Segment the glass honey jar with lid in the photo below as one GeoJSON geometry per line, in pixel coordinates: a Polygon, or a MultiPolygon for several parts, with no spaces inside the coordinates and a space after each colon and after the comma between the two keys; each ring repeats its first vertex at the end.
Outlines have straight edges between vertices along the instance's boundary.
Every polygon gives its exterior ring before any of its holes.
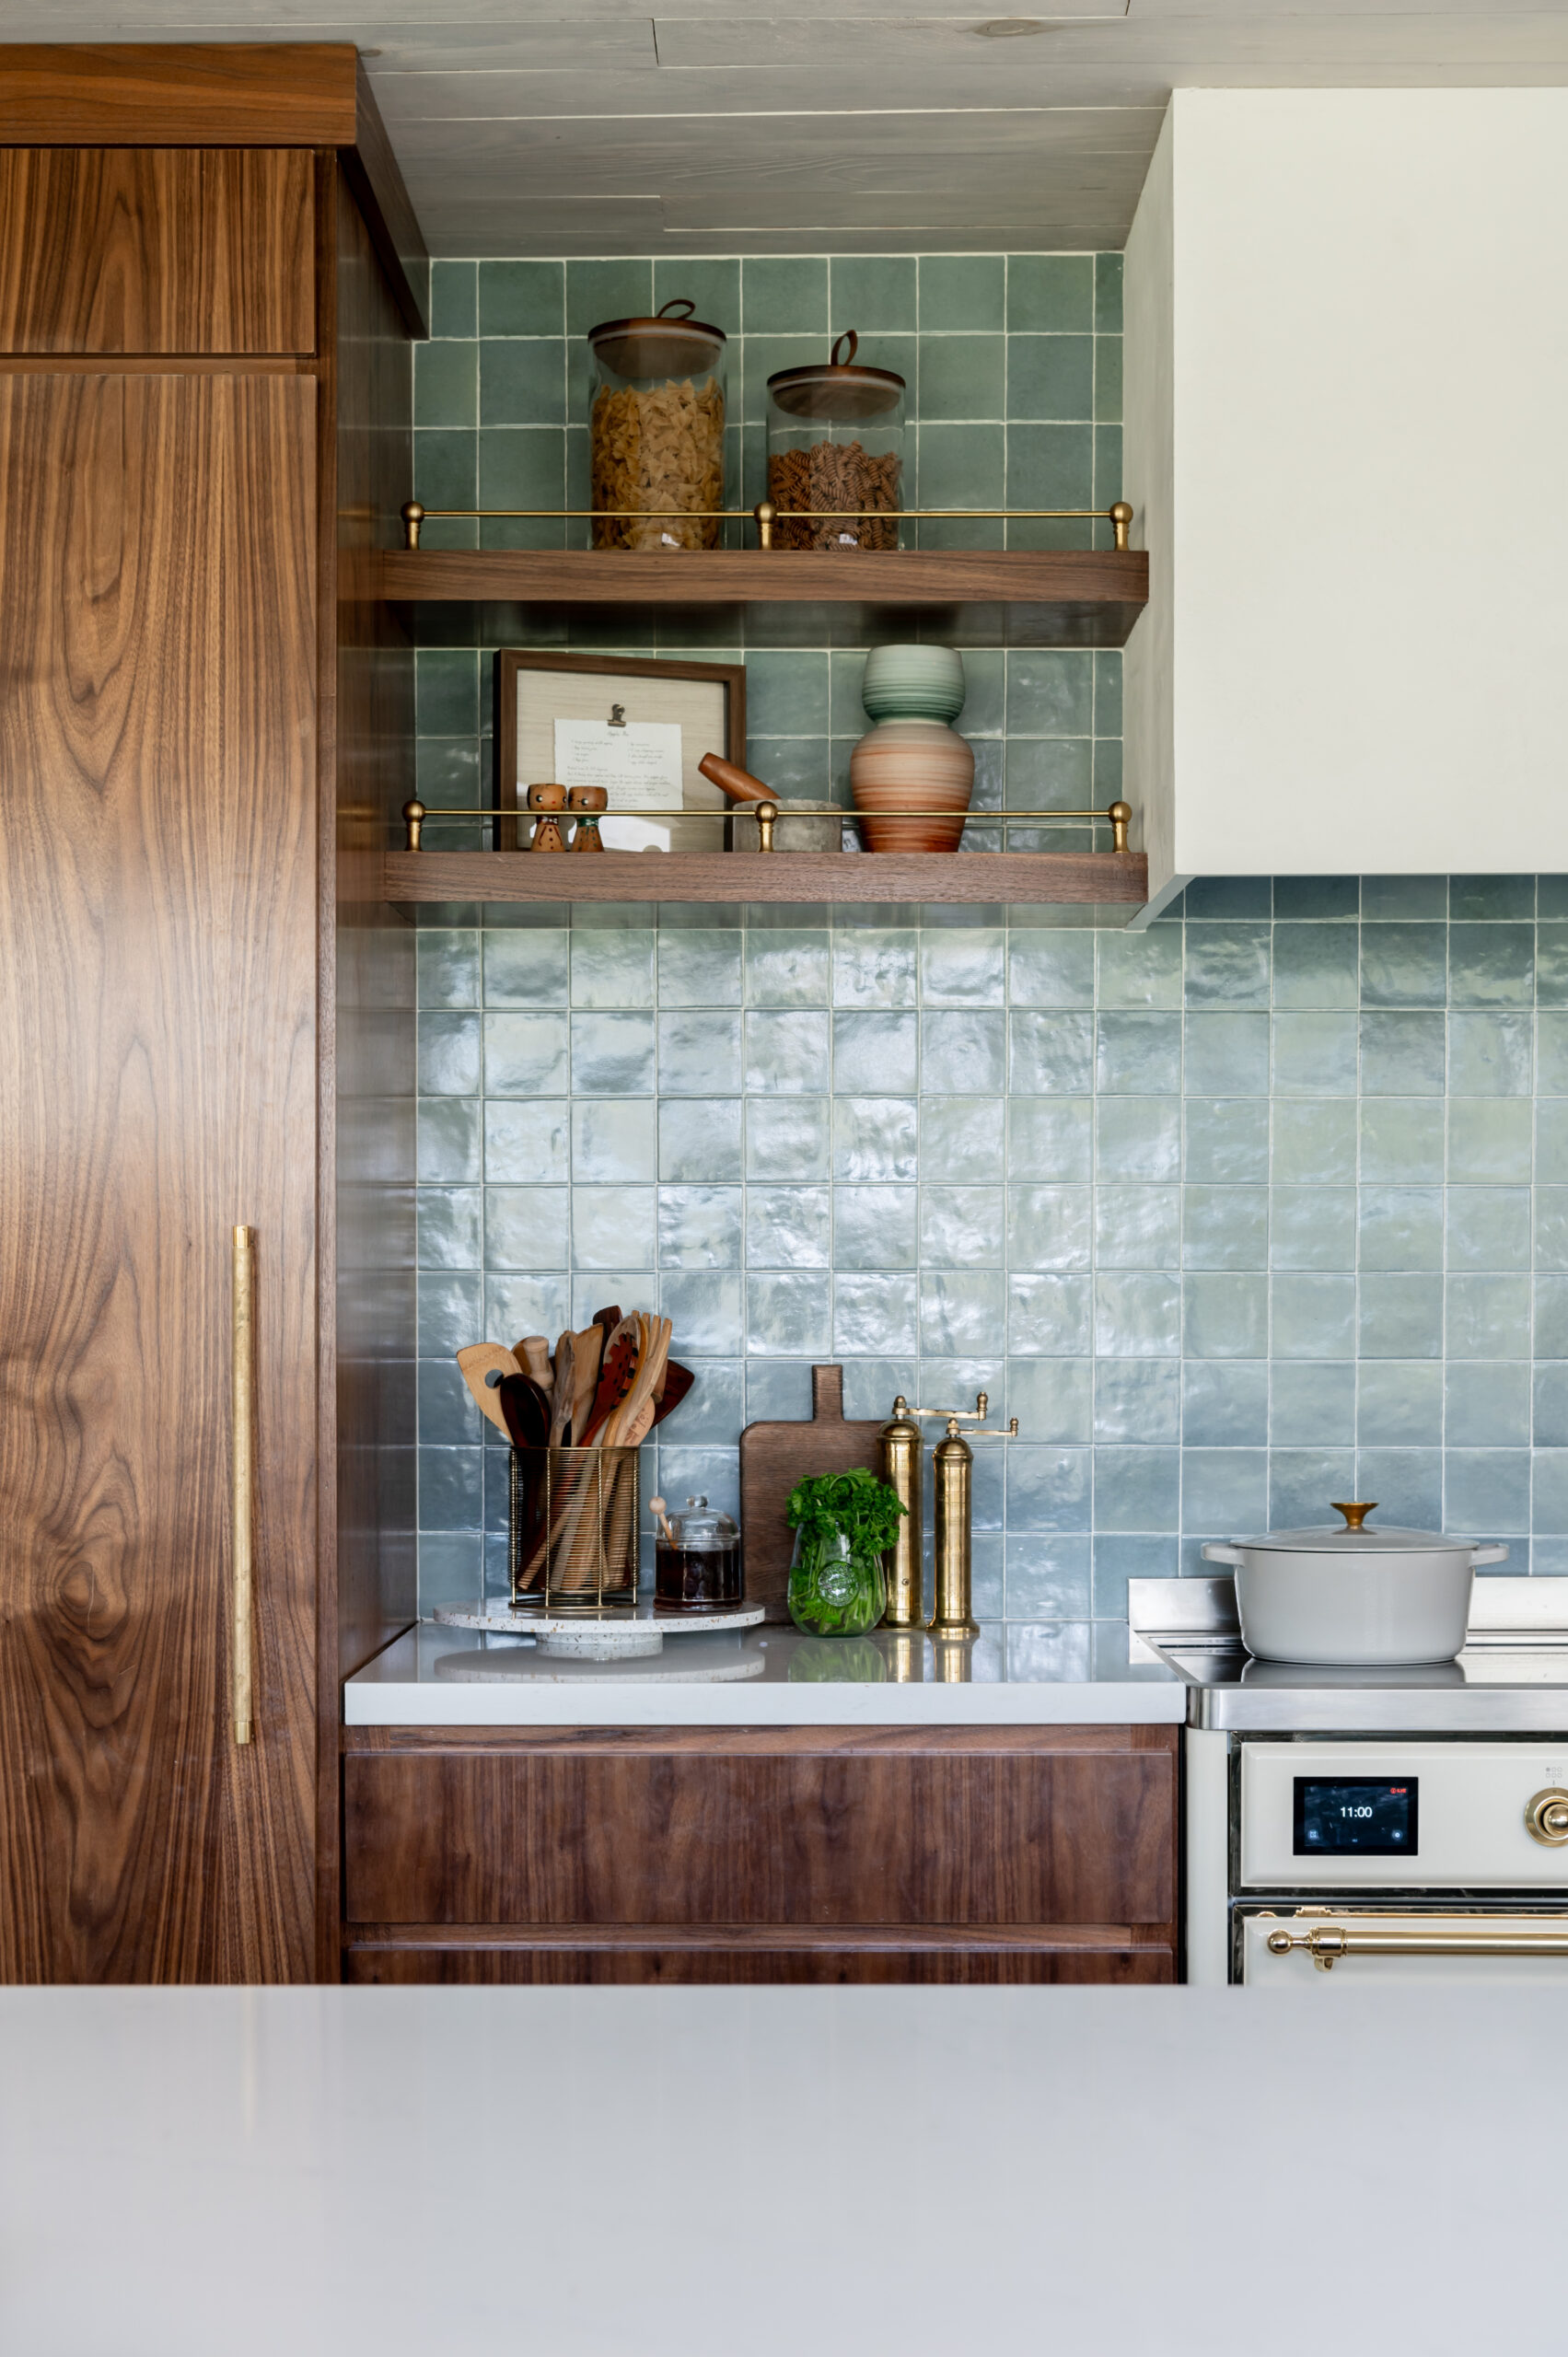
{"type": "Polygon", "coordinates": [[[710,1507],[705,1493],[687,1498],[682,1513],[668,1515],[661,1498],[649,1501],[656,1518],[655,1602],[656,1610],[697,1614],[731,1608],[745,1602],[739,1527],[728,1515],[710,1507]]]}

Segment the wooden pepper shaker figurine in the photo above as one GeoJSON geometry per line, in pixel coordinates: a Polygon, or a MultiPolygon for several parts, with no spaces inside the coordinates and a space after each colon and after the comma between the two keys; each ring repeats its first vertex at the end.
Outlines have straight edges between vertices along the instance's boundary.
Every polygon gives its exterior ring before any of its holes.
{"type": "Polygon", "coordinates": [[[571,848],[573,853],[602,853],[604,848],[599,831],[598,815],[607,808],[608,794],[603,787],[580,786],[570,789],[567,807],[576,819],[571,848]]]}
{"type": "Polygon", "coordinates": [[[563,810],[566,800],[566,790],[557,783],[529,784],[527,792],[527,806],[538,815],[528,849],[536,853],[562,853],[565,847],[556,814],[563,810]]]}

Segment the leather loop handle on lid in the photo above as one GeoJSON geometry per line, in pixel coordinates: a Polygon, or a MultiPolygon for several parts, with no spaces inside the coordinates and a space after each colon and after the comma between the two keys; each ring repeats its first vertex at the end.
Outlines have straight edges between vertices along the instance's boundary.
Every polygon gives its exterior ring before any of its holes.
{"type": "Polygon", "coordinates": [[[1341,1513],[1345,1518],[1347,1532],[1361,1532],[1367,1514],[1376,1510],[1376,1502],[1353,1503],[1330,1502],[1332,1510],[1341,1513]]]}
{"type": "Polygon", "coordinates": [[[692,318],[695,310],[694,301],[689,298],[672,298],[660,307],[656,316],[660,319],[679,319],[692,318]]]}
{"type": "Polygon", "coordinates": [[[830,351],[830,365],[834,366],[846,366],[854,364],[858,343],[857,331],[846,331],[835,340],[830,351]],[[842,349],[847,345],[847,353],[842,349]]]}

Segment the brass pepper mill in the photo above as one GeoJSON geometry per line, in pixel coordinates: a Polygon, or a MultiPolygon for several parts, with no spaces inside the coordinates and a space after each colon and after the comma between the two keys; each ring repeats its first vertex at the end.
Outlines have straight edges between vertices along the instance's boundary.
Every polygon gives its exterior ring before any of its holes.
{"type": "MultiPolygon", "coordinates": [[[[935,1641],[971,1637],[980,1631],[971,1609],[971,1532],[973,1454],[959,1427],[969,1418],[954,1411],[947,1416],[946,1434],[934,1451],[935,1527],[935,1610],[927,1628],[935,1641]]],[[[988,1433],[981,1421],[988,1406],[987,1394],[977,1395],[976,1436],[1016,1437],[1019,1423],[1015,1416],[1005,1429],[988,1433]]]]}
{"type": "Polygon", "coordinates": [[[901,1394],[894,1399],[892,1418],[880,1429],[884,1478],[906,1510],[893,1544],[884,1553],[888,1601],[883,1625],[895,1631],[918,1628],[922,1621],[923,1435],[901,1394]]]}

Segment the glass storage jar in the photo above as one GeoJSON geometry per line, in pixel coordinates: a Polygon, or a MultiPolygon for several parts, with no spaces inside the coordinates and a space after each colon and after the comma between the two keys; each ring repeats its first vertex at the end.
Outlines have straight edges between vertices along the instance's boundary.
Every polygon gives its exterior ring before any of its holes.
{"type": "Polygon", "coordinates": [[[786,1594],[787,1608],[796,1627],[811,1638],[861,1637],[881,1620],[888,1603],[882,1553],[867,1547],[856,1551],[842,1529],[819,1537],[800,1528],[796,1534],[786,1594]]]}
{"type": "Polygon", "coordinates": [[[788,368],[768,378],[769,497],[778,512],[773,529],[774,545],[783,548],[892,550],[900,545],[905,380],[893,372],[854,364],[858,339],[853,330],[837,338],[828,363],[788,368]],[[791,515],[791,511],[818,511],[816,516],[791,515]]]}
{"type": "Polygon", "coordinates": [[[724,500],[726,338],[721,330],[693,319],[691,302],[678,297],[651,318],[627,318],[602,323],[589,331],[593,382],[590,414],[592,545],[596,548],[711,548],[719,543],[724,500]]]}
{"type": "Polygon", "coordinates": [[[684,1512],[672,1516],[663,1514],[660,1501],[652,1502],[659,1515],[655,1561],[655,1598],[656,1609],[697,1614],[736,1607],[745,1601],[739,1528],[729,1515],[710,1508],[705,1493],[686,1499],[684,1512]]]}

